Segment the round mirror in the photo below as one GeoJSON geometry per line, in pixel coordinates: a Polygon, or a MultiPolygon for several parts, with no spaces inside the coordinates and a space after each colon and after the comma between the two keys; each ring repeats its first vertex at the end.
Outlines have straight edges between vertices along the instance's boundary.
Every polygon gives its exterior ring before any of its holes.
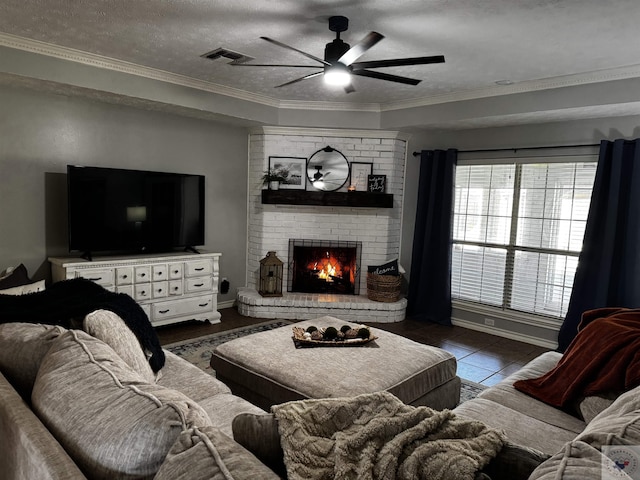
{"type": "Polygon", "coordinates": [[[314,153],[309,159],[307,165],[307,176],[313,187],[318,190],[325,191],[334,191],[339,189],[346,183],[349,173],[349,165],[345,156],[340,151],[328,146],[314,153]]]}

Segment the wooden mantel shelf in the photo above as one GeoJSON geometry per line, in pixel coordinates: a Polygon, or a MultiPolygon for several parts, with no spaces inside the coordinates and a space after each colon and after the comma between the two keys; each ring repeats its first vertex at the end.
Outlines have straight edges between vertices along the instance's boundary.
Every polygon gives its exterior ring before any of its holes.
{"type": "Polygon", "coordinates": [[[374,193],[362,192],[331,192],[296,190],[262,190],[262,204],[300,205],[327,206],[361,207],[376,208],[393,208],[393,194],[374,193]]]}

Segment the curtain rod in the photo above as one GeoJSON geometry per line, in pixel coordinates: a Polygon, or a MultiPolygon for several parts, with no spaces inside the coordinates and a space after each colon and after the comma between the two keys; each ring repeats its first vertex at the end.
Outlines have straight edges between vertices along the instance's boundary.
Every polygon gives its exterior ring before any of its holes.
{"type": "MultiPolygon", "coordinates": [[[[596,144],[577,144],[571,145],[549,146],[523,147],[500,148],[488,149],[464,150],[459,150],[458,153],[477,153],[494,152],[513,151],[514,153],[520,150],[534,150],[555,149],[568,148],[591,147],[597,147],[601,145],[598,143],[596,144]]],[[[422,152],[413,152],[413,156],[419,156],[422,152]]]]}

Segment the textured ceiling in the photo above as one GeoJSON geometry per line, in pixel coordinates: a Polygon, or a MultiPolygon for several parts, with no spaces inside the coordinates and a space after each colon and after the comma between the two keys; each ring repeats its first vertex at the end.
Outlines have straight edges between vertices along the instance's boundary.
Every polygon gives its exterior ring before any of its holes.
{"type": "Polygon", "coordinates": [[[188,0],[178,1],[156,0],[3,0],[0,4],[0,32],[23,37],[181,75],[280,100],[390,104],[497,87],[495,82],[506,80],[514,83],[505,89],[528,82],[552,81],[560,77],[590,74],[605,78],[608,70],[640,66],[640,35],[637,22],[640,17],[640,1],[636,0],[329,0],[188,0]],[[341,36],[352,45],[373,30],[386,36],[359,60],[371,60],[443,54],[447,59],[444,64],[378,69],[383,72],[423,79],[417,87],[360,77],[353,80],[357,92],[349,94],[326,87],[316,78],[278,89],[273,87],[314,70],[231,66],[226,58],[211,60],[201,58],[202,54],[221,47],[253,57],[256,63],[300,63],[314,65],[314,61],[261,40],[259,36],[268,36],[322,58],[325,43],[335,38],[326,25],[329,15],[344,15],[350,19],[349,30],[341,36]]]}

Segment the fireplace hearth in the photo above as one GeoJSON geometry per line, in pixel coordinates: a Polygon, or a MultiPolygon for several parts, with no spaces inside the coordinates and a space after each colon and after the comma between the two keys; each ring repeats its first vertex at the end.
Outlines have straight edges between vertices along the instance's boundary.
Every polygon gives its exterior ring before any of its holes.
{"type": "Polygon", "coordinates": [[[360,288],[360,267],[362,243],[355,241],[342,241],[299,239],[289,239],[289,268],[287,286],[288,292],[341,294],[358,295],[360,288]]]}

